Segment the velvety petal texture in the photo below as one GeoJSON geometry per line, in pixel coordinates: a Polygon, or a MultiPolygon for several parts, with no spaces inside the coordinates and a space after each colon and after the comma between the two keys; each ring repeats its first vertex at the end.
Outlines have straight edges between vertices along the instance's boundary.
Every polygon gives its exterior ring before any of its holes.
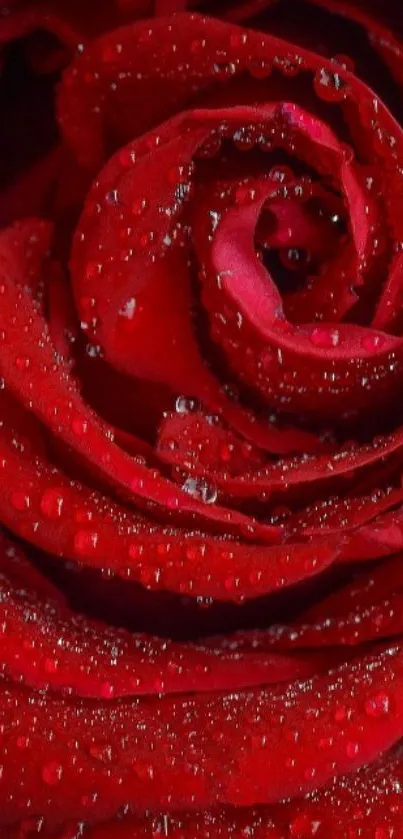
{"type": "Polygon", "coordinates": [[[332,839],[399,839],[403,834],[403,18],[399,4],[341,0],[107,0],[103,3],[13,0],[1,8],[0,23],[0,387],[0,839],[332,839]]]}

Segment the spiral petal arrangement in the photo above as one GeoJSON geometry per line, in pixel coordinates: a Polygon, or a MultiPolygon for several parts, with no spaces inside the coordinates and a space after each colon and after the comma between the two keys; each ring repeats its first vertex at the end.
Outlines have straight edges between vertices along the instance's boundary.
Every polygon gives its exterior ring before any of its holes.
{"type": "Polygon", "coordinates": [[[350,0],[260,0],[225,4],[108,0],[97,13],[91,3],[15,2],[0,17],[1,70],[0,99],[4,120],[0,206],[0,732],[0,839],[135,839],[216,839],[389,839],[403,834],[403,728],[403,53],[396,10],[350,0]]]}

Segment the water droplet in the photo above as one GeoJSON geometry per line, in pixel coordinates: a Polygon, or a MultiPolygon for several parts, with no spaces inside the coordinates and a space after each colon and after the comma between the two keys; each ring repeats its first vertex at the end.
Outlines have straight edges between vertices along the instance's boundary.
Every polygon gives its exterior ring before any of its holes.
{"type": "Polygon", "coordinates": [[[262,353],[261,362],[262,368],[265,373],[272,372],[273,368],[273,363],[274,355],[272,349],[266,348],[262,353]]]}
{"type": "Polygon", "coordinates": [[[142,198],[136,198],[132,203],[132,211],[134,215],[139,216],[143,214],[147,210],[149,203],[146,198],[140,199],[142,198]]]}
{"type": "MultiPolygon", "coordinates": [[[[33,817],[31,818],[23,819],[20,823],[20,827],[18,835],[18,839],[25,839],[30,838],[37,835],[42,834],[44,825],[44,817],[39,817],[37,818],[33,817]]],[[[78,839],[77,835],[73,837],[66,837],[66,839],[78,839]]],[[[59,839],[65,839],[63,835],[59,839]]]]}
{"type": "Polygon", "coordinates": [[[306,250],[295,248],[288,248],[290,249],[280,251],[280,255],[281,261],[285,268],[292,271],[298,270],[304,267],[306,267],[309,261],[309,255],[306,250]]]}
{"type": "Polygon", "coordinates": [[[337,102],[342,100],[345,98],[347,86],[346,82],[338,71],[332,71],[322,66],[315,74],[314,85],[315,90],[318,96],[325,101],[330,102],[337,102]]]}
{"type": "Polygon", "coordinates": [[[102,50],[101,56],[103,62],[108,63],[117,61],[122,52],[122,44],[106,44],[102,50]]]}
{"type": "Polygon", "coordinates": [[[105,200],[106,204],[111,205],[117,205],[119,202],[119,195],[118,191],[115,189],[108,191],[105,195],[105,200]]]}
{"type": "Polygon", "coordinates": [[[197,157],[204,159],[211,159],[218,156],[221,149],[222,138],[217,135],[213,135],[203,143],[199,149],[197,153],[197,157]]]}
{"type": "Polygon", "coordinates": [[[226,63],[215,63],[212,68],[216,78],[222,79],[226,79],[230,77],[236,73],[236,65],[231,62],[226,63]]]}
{"type": "Polygon", "coordinates": [[[384,344],[385,340],[383,336],[379,335],[375,335],[370,333],[370,334],[364,336],[362,340],[362,344],[363,348],[370,352],[381,348],[384,344]]]}
{"type": "Polygon", "coordinates": [[[347,710],[345,706],[340,706],[335,710],[334,714],[334,718],[336,722],[341,722],[345,720],[347,716],[347,710]]]}
{"type": "Polygon", "coordinates": [[[109,763],[112,759],[112,748],[108,745],[91,745],[89,748],[89,752],[91,757],[104,763],[109,763]]]}
{"type": "Polygon", "coordinates": [[[132,543],[129,547],[128,551],[129,555],[132,559],[137,560],[141,557],[144,551],[144,549],[143,545],[136,543],[132,543]]]}
{"type": "Polygon", "coordinates": [[[58,519],[62,514],[62,510],[64,502],[62,491],[52,488],[47,490],[46,490],[41,499],[40,504],[41,511],[47,516],[52,519],[58,519]]]}
{"type": "Polygon", "coordinates": [[[242,128],[235,131],[232,137],[234,145],[238,150],[243,151],[249,151],[254,148],[255,144],[255,138],[252,132],[246,128],[242,128]]]}
{"type": "Polygon", "coordinates": [[[316,835],[319,829],[321,824],[318,820],[314,820],[306,814],[301,813],[289,824],[290,836],[294,839],[310,839],[316,835]]]}
{"type": "Polygon", "coordinates": [[[236,188],[235,193],[235,200],[238,205],[243,205],[250,204],[254,202],[256,198],[256,190],[251,188],[248,185],[242,184],[236,188]]]}
{"type": "Polygon", "coordinates": [[[154,776],[154,768],[152,764],[148,764],[140,762],[134,762],[133,767],[134,772],[136,773],[138,777],[144,780],[152,780],[154,776]]]}
{"type": "Polygon", "coordinates": [[[80,508],[75,511],[74,516],[77,523],[82,524],[88,523],[88,522],[92,521],[93,515],[92,511],[84,508],[80,508]]]}
{"type": "Polygon", "coordinates": [[[52,786],[58,784],[61,779],[63,771],[62,766],[55,761],[51,761],[42,768],[42,777],[45,783],[52,786]]]}
{"type": "Polygon", "coordinates": [[[302,67],[303,62],[301,57],[297,56],[293,59],[287,56],[282,56],[277,58],[276,62],[276,66],[284,76],[291,78],[295,77],[299,74],[302,67]]]}
{"type": "Polygon", "coordinates": [[[396,837],[398,839],[398,837],[395,831],[394,827],[382,826],[378,825],[375,830],[374,839],[392,839],[392,837],[396,837]]]}
{"type": "Polygon", "coordinates": [[[228,463],[231,459],[233,448],[234,447],[229,444],[225,442],[224,442],[220,444],[219,449],[219,456],[221,461],[225,463],[228,463]]]}
{"type": "Polygon", "coordinates": [[[186,414],[198,411],[200,406],[197,400],[186,396],[180,395],[176,400],[175,405],[175,409],[177,413],[182,414],[186,414]]]}
{"type": "Polygon", "coordinates": [[[338,65],[349,72],[355,72],[355,66],[354,62],[348,55],[342,54],[337,54],[332,58],[332,62],[338,65]]]}
{"type": "Polygon", "coordinates": [[[370,697],[366,700],[364,705],[366,714],[371,717],[378,718],[382,716],[387,715],[390,711],[390,697],[385,693],[381,692],[370,697]]]}
{"type": "Polygon", "coordinates": [[[346,745],[346,753],[348,757],[352,759],[356,757],[359,753],[360,747],[358,743],[353,741],[349,741],[346,745]]]}
{"type": "Polygon", "coordinates": [[[14,491],[11,496],[11,503],[14,508],[19,511],[24,511],[30,507],[30,498],[27,494],[22,491],[14,491]]]}
{"type": "Polygon", "coordinates": [[[332,329],[320,327],[316,327],[312,332],[310,336],[311,342],[316,346],[323,349],[335,347],[339,344],[340,338],[339,332],[335,329],[332,329]]]}
{"type": "Polygon", "coordinates": [[[185,492],[195,498],[202,501],[207,504],[213,504],[217,499],[218,493],[216,488],[202,479],[188,477],[182,487],[185,492]]]}
{"type": "Polygon", "coordinates": [[[272,180],[282,184],[289,182],[294,176],[291,168],[287,166],[281,166],[279,165],[272,168],[269,172],[269,178],[272,180]]]}
{"type": "Polygon", "coordinates": [[[47,658],[44,663],[44,667],[46,672],[49,674],[53,674],[57,671],[58,665],[58,661],[55,659],[51,659],[47,658]]]}
{"type": "Polygon", "coordinates": [[[108,682],[106,682],[100,685],[100,695],[102,698],[109,699],[113,698],[115,690],[113,685],[108,682]]]}
{"type": "Polygon", "coordinates": [[[169,182],[176,185],[181,184],[187,186],[189,183],[189,179],[191,175],[191,167],[187,166],[180,165],[172,167],[168,170],[167,175],[169,182]]]}
{"type": "Polygon", "coordinates": [[[272,69],[271,64],[267,61],[263,59],[257,59],[251,61],[248,66],[249,71],[252,76],[257,79],[264,79],[271,75],[272,69]]]}
{"type": "Polygon", "coordinates": [[[135,152],[128,149],[122,149],[119,153],[119,161],[123,167],[129,167],[135,164],[136,160],[136,156],[135,152]]]}
{"type": "Polygon", "coordinates": [[[243,47],[247,44],[248,36],[246,32],[239,31],[231,33],[229,38],[230,46],[236,49],[238,49],[243,46],[243,47]]]}
{"type": "Polygon", "coordinates": [[[83,417],[77,416],[72,419],[71,426],[73,433],[78,436],[83,436],[87,433],[88,429],[88,421],[83,417]]]}
{"type": "Polygon", "coordinates": [[[134,297],[130,297],[122,306],[119,311],[119,316],[128,320],[132,320],[134,316],[136,308],[136,301],[134,297]]]}
{"type": "Polygon", "coordinates": [[[31,363],[29,358],[27,357],[17,357],[15,361],[15,364],[17,368],[20,372],[24,372],[25,371],[29,368],[30,364],[31,363]]]}
{"type": "Polygon", "coordinates": [[[96,549],[99,537],[98,533],[90,531],[78,530],[74,537],[74,547],[77,552],[85,555],[90,554],[96,549]]]}

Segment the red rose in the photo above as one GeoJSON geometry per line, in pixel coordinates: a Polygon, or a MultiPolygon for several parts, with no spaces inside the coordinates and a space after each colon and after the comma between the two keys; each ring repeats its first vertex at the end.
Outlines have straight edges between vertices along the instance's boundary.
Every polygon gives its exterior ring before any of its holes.
{"type": "Polygon", "coordinates": [[[403,58],[390,5],[381,20],[363,3],[328,0],[227,3],[221,9],[223,20],[189,12],[170,17],[161,13],[196,4],[123,2],[94,5],[13,3],[1,22],[3,123],[0,252],[0,464],[2,487],[0,498],[0,623],[2,634],[0,837],[55,839],[134,837],[270,839],[388,839],[403,831],[403,617],[403,410],[400,403],[403,383],[403,58]]]}

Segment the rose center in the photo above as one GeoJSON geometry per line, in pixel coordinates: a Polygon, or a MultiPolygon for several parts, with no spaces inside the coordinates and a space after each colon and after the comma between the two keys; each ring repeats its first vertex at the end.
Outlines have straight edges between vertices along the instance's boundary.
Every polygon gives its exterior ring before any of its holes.
{"type": "MultiPolygon", "coordinates": [[[[282,296],[285,314],[291,322],[301,322],[302,314],[297,303],[302,295],[311,294],[317,278],[323,275],[340,253],[346,242],[347,225],[341,198],[334,196],[313,197],[303,202],[305,187],[295,182],[290,187],[284,186],[281,200],[276,199],[267,203],[262,212],[256,229],[255,242],[256,252],[282,296]]],[[[320,300],[315,300],[315,309],[311,311],[312,320],[321,319],[320,300]]]]}

